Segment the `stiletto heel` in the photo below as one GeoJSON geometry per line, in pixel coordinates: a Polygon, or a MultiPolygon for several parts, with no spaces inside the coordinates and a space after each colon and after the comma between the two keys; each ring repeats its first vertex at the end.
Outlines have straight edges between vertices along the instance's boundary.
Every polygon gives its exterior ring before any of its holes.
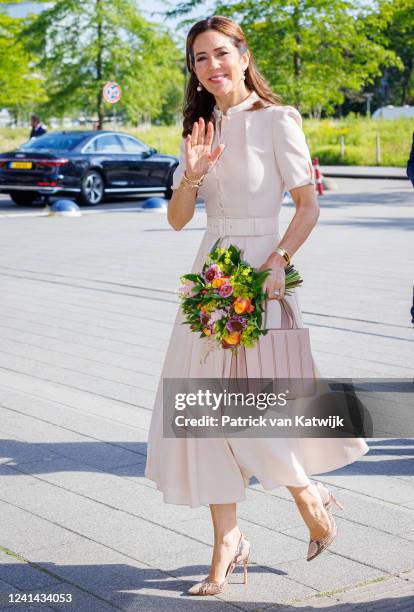
{"type": "Polygon", "coordinates": [[[330,492],[330,501],[333,501],[338,508],[342,510],[344,509],[344,506],[336,499],[334,495],[330,492]]]}
{"type": "Polygon", "coordinates": [[[327,501],[323,502],[324,507],[325,507],[329,514],[330,510],[331,512],[332,502],[340,509],[343,511],[344,507],[341,502],[339,502],[331,491],[328,487],[319,482],[316,483],[319,489],[323,489],[326,493],[328,497],[327,501]]]}
{"type": "Polygon", "coordinates": [[[329,547],[337,536],[337,526],[332,511],[332,504],[334,504],[343,511],[343,506],[335,497],[328,487],[318,482],[317,486],[324,489],[328,496],[328,500],[322,503],[327,512],[330,523],[330,530],[324,538],[317,540],[310,539],[307,557],[307,561],[311,561],[329,547]]]}
{"type": "Polygon", "coordinates": [[[250,543],[245,536],[241,533],[234,557],[230,562],[227,568],[224,580],[220,582],[216,581],[209,581],[207,578],[191,587],[187,590],[187,594],[194,595],[215,595],[223,592],[237,564],[243,563],[244,569],[244,584],[247,584],[247,566],[251,547],[250,543]]]}
{"type": "Polygon", "coordinates": [[[248,563],[249,557],[248,557],[243,561],[244,565],[244,584],[247,584],[248,565],[248,563]]]}

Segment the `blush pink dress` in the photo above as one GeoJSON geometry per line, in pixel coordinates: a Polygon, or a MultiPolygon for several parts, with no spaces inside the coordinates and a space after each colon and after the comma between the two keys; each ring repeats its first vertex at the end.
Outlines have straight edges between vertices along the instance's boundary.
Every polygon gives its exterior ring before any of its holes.
{"type": "MultiPolygon", "coordinates": [[[[220,349],[206,351],[207,341],[182,324],[183,316],[178,309],[155,397],[149,433],[145,476],[154,481],[165,502],[195,507],[206,504],[239,502],[245,499],[245,489],[253,475],[266,490],[283,485],[304,486],[310,484],[309,476],[334,470],[355,461],[370,450],[362,438],[204,438],[163,438],[162,378],[227,378],[230,374],[231,351],[220,349]]],[[[254,267],[260,267],[281,239],[278,220],[284,191],[314,182],[310,155],[302,128],[301,114],[291,106],[272,106],[251,111],[246,110],[260,97],[253,91],[245,100],[222,113],[216,105],[214,111],[216,127],[212,149],[221,141],[227,145],[215,166],[206,176],[198,194],[205,200],[207,227],[194,261],[192,272],[200,272],[206,257],[219,236],[224,247],[232,243],[242,249],[244,258],[254,267]]],[[[276,299],[268,302],[266,328],[279,328],[281,324],[281,307],[276,299]]],[[[185,169],[184,138],[181,143],[180,162],[173,176],[173,190],[178,187],[185,169]]],[[[303,327],[299,297],[297,291],[286,298],[293,310],[299,327],[303,327]]],[[[256,378],[261,377],[260,371],[248,372],[244,375],[256,378]]],[[[323,376],[313,359],[315,377],[323,376]]],[[[245,350],[260,352],[260,346],[245,350]]],[[[259,355],[262,362],[266,357],[263,352],[259,355]]]]}

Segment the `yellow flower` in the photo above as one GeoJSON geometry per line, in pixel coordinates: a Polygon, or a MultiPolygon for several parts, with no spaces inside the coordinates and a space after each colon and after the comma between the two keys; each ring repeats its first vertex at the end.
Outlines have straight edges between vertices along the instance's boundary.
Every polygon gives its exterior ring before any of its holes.
{"type": "Polygon", "coordinates": [[[211,301],[203,306],[201,309],[203,312],[207,313],[211,312],[215,309],[215,305],[214,301],[211,301]]]}
{"type": "Polygon", "coordinates": [[[218,278],[213,279],[212,284],[213,287],[215,288],[219,288],[227,281],[223,278],[220,277],[218,278]]]}

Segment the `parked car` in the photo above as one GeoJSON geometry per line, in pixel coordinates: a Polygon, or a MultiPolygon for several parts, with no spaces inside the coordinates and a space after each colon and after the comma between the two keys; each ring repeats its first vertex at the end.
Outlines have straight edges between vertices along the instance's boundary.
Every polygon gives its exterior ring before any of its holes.
{"type": "Polygon", "coordinates": [[[154,149],[132,136],[122,132],[108,131],[63,131],[50,133],[29,141],[16,150],[0,154],[0,192],[7,193],[17,205],[28,205],[42,195],[64,194],[73,195],[80,204],[97,205],[108,195],[163,193],[168,200],[172,195],[172,176],[179,160],[174,156],[160,154],[154,149]]]}

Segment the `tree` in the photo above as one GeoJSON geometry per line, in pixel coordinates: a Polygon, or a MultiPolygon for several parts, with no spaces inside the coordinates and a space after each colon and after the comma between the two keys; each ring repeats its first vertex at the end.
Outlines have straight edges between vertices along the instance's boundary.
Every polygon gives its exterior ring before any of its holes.
{"type": "Polygon", "coordinates": [[[116,108],[130,119],[137,120],[140,115],[157,114],[160,110],[170,81],[182,82],[182,75],[175,62],[181,55],[167,32],[145,20],[140,14],[134,0],[57,0],[54,5],[28,20],[25,30],[25,43],[28,49],[41,57],[37,65],[47,79],[49,94],[48,111],[56,115],[62,115],[67,112],[76,111],[97,113],[100,129],[103,125],[105,109],[102,93],[104,83],[110,80],[119,82],[124,93],[116,108]]]}
{"type": "Polygon", "coordinates": [[[392,15],[384,32],[386,39],[388,48],[394,52],[401,59],[401,65],[390,69],[387,76],[389,87],[388,98],[387,102],[394,102],[401,105],[414,103],[414,0],[393,0],[391,1],[384,1],[381,6],[381,15],[391,10],[392,15]]]}
{"type": "Polygon", "coordinates": [[[26,51],[19,38],[22,27],[22,19],[14,18],[5,13],[5,9],[10,2],[0,0],[0,108],[6,108],[13,115],[17,122],[22,114],[28,112],[47,99],[42,78],[34,69],[33,59],[26,51]]]}
{"type": "MultiPolygon", "coordinates": [[[[386,65],[399,64],[396,54],[371,37],[372,22],[380,29],[387,25],[378,19],[378,11],[375,5],[346,0],[242,0],[224,3],[216,2],[215,14],[229,16],[240,24],[246,35],[257,64],[275,91],[281,95],[286,103],[294,104],[303,111],[319,117],[324,110],[327,114],[343,101],[347,92],[356,92],[375,78],[386,65]]],[[[167,11],[167,15],[183,15],[201,4],[201,0],[187,0],[180,3],[176,10],[167,11]]]]}

